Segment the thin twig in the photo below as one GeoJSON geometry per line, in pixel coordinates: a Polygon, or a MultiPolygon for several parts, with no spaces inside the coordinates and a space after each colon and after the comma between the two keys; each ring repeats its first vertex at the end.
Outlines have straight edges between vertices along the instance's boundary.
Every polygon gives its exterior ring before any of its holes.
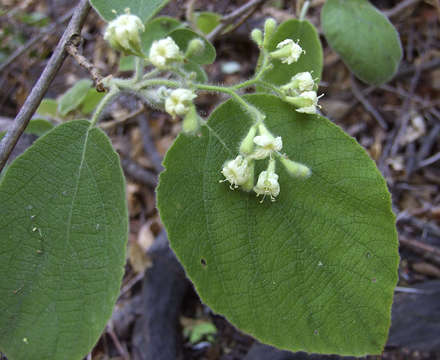
{"type": "Polygon", "coordinates": [[[378,123],[384,130],[388,129],[388,126],[386,122],[383,118],[381,114],[371,105],[365,96],[364,96],[356,83],[356,81],[352,75],[351,80],[351,87],[354,95],[357,99],[364,107],[375,119],[378,123]]]}
{"type": "Polygon", "coordinates": [[[158,180],[155,174],[145,169],[136,163],[131,160],[127,158],[121,158],[121,164],[123,168],[126,175],[136,181],[142,184],[155,188],[157,185],[158,180]]]}
{"type": "Polygon", "coordinates": [[[3,169],[9,156],[18,140],[41,101],[48,88],[61,66],[67,55],[65,47],[69,40],[75,35],[79,34],[87,16],[90,7],[89,0],[80,0],[70,21],[68,26],[60,40],[43,72],[27,98],[20,111],[16,117],[12,126],[0,142],[0,171],[3,169]]]}
{"type": "Polygon", "coordinates": [[[404,0],[397,5],[390,9],[385,11],[383,11],[383,14],[390,18],[394,17],[398,15],[407,8],[413,5],[416,5],[421,0],[404,0]]]}
{"type": "Polygon", "coordinates": [[[422,168],[432,164],[440,160],[440,152],[438,152],[438,153],[430,157],[425,159],[422,161],[420,161],[417,168],[422,168]]]}
{"type": "Polygon", "coordinates": [[[108,130],[112,128],[125,123],[129,121],[130,120],[132,120],[145,111],[144,105],[140,107],[140,108],[130,113],[126,116],[120,119],[102,123],[99,124],[99,127],[104,130],[108,130]]]}
{"type": "Polygon", "coordinates": [[[209,40],[212,41],[230,24],[239,17],[246,13],[251,9],[260,5],[267,0],[251,0],[245,4],[229,14],[225,16],[221,19],[221,23],[210,33],[205,37],[209,40]]]}
{"type": "Polygon", "coordinates": [[[78,36],[73,36],[66,46],[66,51],[76,60],[79,65],[87,70],[92,78],[94,82],[97,92],[105,92],[106,90],[102,82],[103,78],[98,69],[84,56],[79,52],[79,46],[81,42],[81,38],[78,34],[78,36]]]}
{"type": "Polygon", "coordinates": [[[430,245],[417,240],[409,239],[401,235],[399,237],[399,241],[401,245],[409,249],[415,253],[420,255],[428,261],[440,266],[440,250],[436,247],[430,245]]]}
{"type": "Polygon", "coordinates": [[[49,34],[52,34],[57,27],[67,21],[72,15],[75,9],[72,9],[67,13],[58,21],[44,29],[37,35],[33,37],[28,41],[20,47],[13,52],[0,66],[0,73],[5,69],[18,58],[33,47],[35,44],[39,43],[42,38],[49,34]]]}

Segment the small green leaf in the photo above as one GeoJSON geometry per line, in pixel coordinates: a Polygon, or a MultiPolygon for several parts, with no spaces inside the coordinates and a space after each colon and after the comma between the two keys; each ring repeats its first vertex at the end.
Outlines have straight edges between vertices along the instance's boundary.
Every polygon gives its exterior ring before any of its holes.
{"type": "Polygon", "coordinates": [[[42,116],[46,116],[54,118],[57,117],[58,105],[57,101],[54,99],[47,98],[42,100],[38,108],[37,107],[36,113],[42,116]]]}
{"type": "Polygon", "coordinates": [[[0,183],[0,309],[0,352],[4,352],[12,360],[42,359],[47,360],[80,360],[87,354],[96,342],[111,314],[118,295],[125,262],[125,249],[128,231],[127,210],[125,196],[125,184],[118,157],[106,135],[99,128],[90,128],[90,123],[83,119],[62,124],[39,139],[10,165],[0,183]]]}
{"type": "Polygon", "coordinates": [[[81,111],[82,113],[87,115],[91,113],[95,110],[96,107],[105,95],[105,93],[103,92],[98,92],[95,88],[91,88],[87,93],[83,101],[82,102],[82,106],[81,111]]]}
{"type": "Polygon", "coordinates": [[[209,342],[213,340],[213,336],[217,334],[217,328],[210,322],[201,322],[186,328],[185,327],[184,332],[185,336],[189,337],[189,341],[191,344],[195,344],[201,341],[206,338],[209,342]]]}
{"type": "Polygon", "coordinates": [[[194,62],[190,61],[188,61],[183,65],[184,69],[188,72],[195,72],[196,74],[196,81],[200,83],[205,83],[208,81],[208,77],[206,73],[202,67],[198,64],[194,62]]]}
{"type": "Polygon", "coordinates": [[[202,40],[204,44],[204,50],[199,54],[195,54],[189,57],[188,59],[196,63],[204,65],[213,63],[216,57],[216,52],[214,47],[207,39],[193,31],[189,29],[176,29],[168,35],[173,38],[183,53],[185,53],[189,43],[191,40],[197,38],[202,40]]]}
{"type": "Polygon", "coordinates": [[[91,4],[98,13],[104,20],[109,21],[113,20],[117,16],[125,13],[126,9],[129,9],[130,13],[139,16],[144,23],[151,18],[163,7],[170,1],[168,0],[123,0],[125,1],[117,0],[90,0],[91,4]]]}
{"type": "Polygon", "coordinates": [[[201,12],[195,14],[196,20],[196,25],[199,30],[203,33],[208,35],[211,31],[215,29],[215,27],[219,25],[222,17],[220,14],[212,12],[201,12]]]}
{"type": "Polygon", "coordinates": [[[24,132],[29,134],[33,134],[38,136],[42,136],[43,135],[52,129],[54,126],[52,123],[44,119],[40,119],[36,118],[31,120],[30,121],[26,128],[24,132]]]}
{"type": "MultiPolygon", "coordinates": [[[[225,161],[237,157],[239,145],[254,121],[235,101],[227,101],[214,111],[198,137],[181,134],[167,153],[157,193],[160,216],[166,227],[171,245],[204,302],[215,312],[225,315],[231,323],[265,343],[293,351],[361,356],[367,354],[379,354],[385,344],[390,323],[390,313],[399,260],[395,218],[391,210],[391,200],[384,179],[364,149],[338,127],[323,117],[297,113],[290,105],[271,95],[255,94],[245,98],[266,115],[266,125],[273,134],[283,138],[283,153],[311,168],[313,174],[307,179],[292,178],[278,162],[277,169],[281,191],[275,202],[266,199],[262,204],[253,193],[230,189],[220,172],[225,161]]],[[[268,164],[257,164],[257,174],[268,164]]]]}
{"type": "Polygon", "coordinates": [[[353,73],[360,79],[369,84],[378,85],[390,80],[397,71],[402,55],[402,49],[398,33],[388,19],[366,0],[328,0],[324,5],[321,15],[322,28],[330,45],[340,56],[353,73]]]}
{"type": "Polygon", "coordinates": [[[156,18],[148,22],[145,27],[145,31],[141,35],[142,48],[145,54],[148,54],[153,41],[162,39],[168,36],[168,34],[184,25],[176,19],[164,16],[156,18]]]}
{"type": "Polygon", "coordinates": [[[69,112],[74,110],[78,108],[86,97],[90,88],[92,87],[93,83],[90,79],[83,79],[76,82],[74,86],[72,87],[60,97],[58,104],[58,111],[62,116],[66,116],[69,112]]]}
{"type": "Polygon", "coordinates": [[[319,82],[321,77],[323,65],[323,55],[321,43],[315,27],[310,22],[293,19],[284,22],[280,25],[270,41],[269,47],[269,51],[275,50],[278,43],[286,39],[291,39],[295,41],[299,40],[299,45],[305,50],[305,54],[301,55],[298,61],[290,65],[282,63],[280,60],[275,59],[272,61],[274,68],[268,71],[263,75],[263,80],[275,85],[280,85],[288,83],[295,74],[302,72],[312,72],[313,77],[319,82]]]}

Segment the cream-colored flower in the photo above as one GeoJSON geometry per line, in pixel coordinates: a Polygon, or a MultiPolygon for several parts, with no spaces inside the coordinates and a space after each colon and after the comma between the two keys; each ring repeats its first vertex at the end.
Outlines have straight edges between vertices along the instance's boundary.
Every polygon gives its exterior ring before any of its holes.
{"type": "Polygon", "coordinates": [[[310,72],[301,72],[292,77],[290,82],[280,88],[286,95],[292,95],[294,96],[306,91],[312,91],[314,87],[315,83],[310,72]]]}
{"type": "Polygon", "coordinates": [[[276,152],[282,150],[282,138],[279,136],[275,137],[267,133],[254,137],[253,142],[258,146],[255,151],[252,157],[258,160],[266,158],[271,155],[274,151],[276,152]]]}
{"type": "Polygon", "coordinates": [[[291,63],[297,62],[300,56],[304,51],[299,44],[295,42],[291,39],[286,39],[277,44],[277,50],[270,53],[271,57],[275,58],[280,59],[282,63],[293,64],[291,63]]]}
{"type": "Polygon", "coordinates": [[[297,109],[296,110],[296,111],[301,113],[316,114],[318,105],[318,101],[319,97],[317,95],[316,91],[307,91],[300,94],[299,97],[309,102],[310,103],[297,109]]]}
{"type": "Polygon", "coordinates": [[[165,108],[166,112],[170,114],[174,118],[177,116],[183,116],[187,114],[191,107],[193,99],[197,97],[191,90],[180,88],[172,91],[168,97],[165,102],[165,108]]]}
{"type": "Polygon", "coordinates": [[[129,14],[128,13],[119,16],[110,22],[104,34],[104,39],[108,41],[113,48],[128,53],[137,54],[141,54],[141,44],[140,33],[146,30],[141,20],[138,16],[129,14]]]}
{"type": "Polygon", "coordinates": [[[269,170],[263,171],[259,175],[257,183],[253,190],[254,190],[257,196],[263,195],[262,201],[264,200],[265,196],[269,195],[272,201],[275,201],[275,197],[279,195],[280,187],[278,181],[279,176],[273,171],[269,170]]]}
{"type": "Polygon", "coordinates": [[[162,68],[172,62],[181,59],[182,55],[178,46],[175,42],[171,37],[168,37],[163,39],[154,41],[151,46],[149,54],[149,59],[152,64],[158,68],[162,68]]]}
{"type": "Polygon", "coordinates": [[[225,180],[221,180],[220,182],[228,181],[232,190],[237,187],[246,183],[252,175],[251,168],[249,164],[247,159],[243,158],[243,156],[239,155],[233,160],[230,160],[225,163],[221,172],[225,176],[225,180]]]}

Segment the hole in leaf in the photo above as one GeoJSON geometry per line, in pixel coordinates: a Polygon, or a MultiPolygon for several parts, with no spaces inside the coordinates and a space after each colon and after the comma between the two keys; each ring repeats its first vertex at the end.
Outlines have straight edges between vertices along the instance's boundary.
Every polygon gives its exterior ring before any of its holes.
{"type": "Polygon", "coordinates": [[[202,257],[200,261],[202,265],[203,266],[205,267],[207,264],[206,260],[203,258],[202,257]]]}

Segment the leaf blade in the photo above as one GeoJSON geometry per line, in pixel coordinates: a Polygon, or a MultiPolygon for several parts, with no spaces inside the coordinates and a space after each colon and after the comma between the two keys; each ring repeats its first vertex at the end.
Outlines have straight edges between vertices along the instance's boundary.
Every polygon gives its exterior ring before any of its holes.
{"type": "Polygon", "coordinates": [[[397,70],[402,56],[402,48],[397,31],[388,19],[366,0],[328,0],[324,6],[321,15],[321,21],[324,33],[330,45],[342,58],[344,62],[359,79],[369,84],[378,85],[388,81],[393,77],[397,70]]]}
{"type": "Polygon", "coordinates": [[[358,144],[325,118],[295,113],[291,107],[272,96],[254,95],[246,98],[266,114],[267,126],[276,135],[282,133],[285,145],[284,149],[293,159],[312,167],[312,176],[305,181],[292,179],[279,165],[281,193],[276,202],[259,204],[254,194],[228,190],[228,185],[218,183],[223,178],[220,173],[223,162],[236,156],[239,143],[253,121],[233,102],[224,103],[212,114],[200,138],[180,135],[166,156],[158,190],[158,206],[162,220],[167,229],[171,245],[204,302],[216,312],[223,314],[236,326],[266,343],[288,350],[349,355],[379,353],[385,343],[390,321],[390,311],[394,287],[397,281],[398,258],[396,233],[386,184],[372,161],[358,144]],[[376,242],[380,247],[370,248],[376,242]]]}
{"type": "Polygon", "coordinates": [[[119,286],[123,271],[127,225],[124,181],[117,156],[105,134],[97,128],[90,129],[88,121],[81,120],[64,123],[41,138],[10,165],[0,184],[0,226],[1,230],[0,247],[0,298],[1,306],[7,310],[0,315],[0,324],[13,324],[0,327],[0,348],[12,359],[65,359],[81,359],[95,343],[112,311],[113,305],[119,292],[119,286]]]}

